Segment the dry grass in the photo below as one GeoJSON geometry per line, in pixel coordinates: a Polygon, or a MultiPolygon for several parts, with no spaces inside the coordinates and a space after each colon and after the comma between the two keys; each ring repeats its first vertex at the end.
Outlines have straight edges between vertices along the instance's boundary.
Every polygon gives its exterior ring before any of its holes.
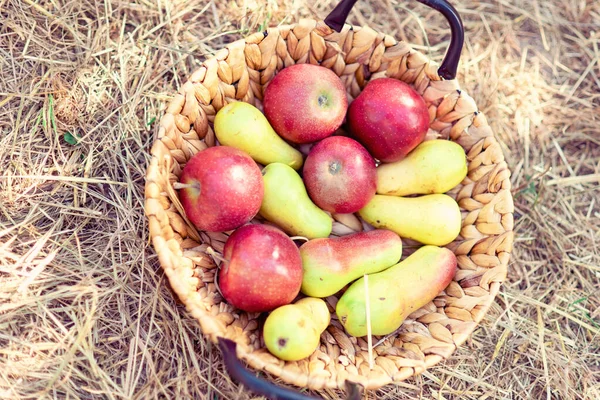
{"type": "MultiPolygon", "coordinates": [[[[142,206],[145,168],[152,137],[166,101],[205,56],[265,24],[276,24],[313,16],[324,17],[335,1],[263,0],[120,1],[0,0],[0,399],[68,398],[137,399],[156,398],[252,398],[250,394],[227,378],[218,351],[204,341],[195,321],[188,317],[171,292],[150,246],[142,206]]],[[[508,280],[490,311],[473,336],[451,359],[404,383],[367,394],[368,398],[503,399],[521,398],[599,399],[600,391],[600,3],[592,0],[570,1],[465,0],[453,2],[461,12],[467,32],[459,79],[487,116],[502,143],[513,175],[517,237],[508,280]]],[[[351,20],[411,41],[437,61],[442,57],[450,33],[441,17],[416,2],[367,0],[359,2],[351,20]]],[[[322,392],[329,399],[337,394],[322,392]]]]}

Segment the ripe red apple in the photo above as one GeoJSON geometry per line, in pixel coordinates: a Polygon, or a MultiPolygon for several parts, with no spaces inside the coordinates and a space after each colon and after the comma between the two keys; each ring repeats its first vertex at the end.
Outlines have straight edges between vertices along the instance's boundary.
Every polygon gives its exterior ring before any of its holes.
{"type": "Polygon", "coordinates": [[[188,219],[200,230],[217,232],[231,230],[241,226],[251,220],[259,211],[264,192],[264,185],[260,169],[250,156],[244,152],[235,148],[226,146],[217,146],[208,148],[195,154],[186,164],[181,174],[179,197],[188,219]]]}
{"type": "Polygon", "coordinates": [[[423,98],[409,85],[399,80],[391,78],[379,78],[368,83],[363,90],[350,105],[348,109],[347,121],[353,136],[366,147],[373,156],[383,162],[393,162],[401,159],[424,140],[429,127],[429,115],[427,106],[423,98]]]}
{"type": "Polygon", "coordinates": [[[272,226],[260,224],[249,224],[237,229],[229,238],[225,244],[223,255],[225,259],[219,271],[219,286],[222,294],[226,301],[238,309],[250,312],[260,312],[269,311],[283,305],[291,303],[299,293],[302,281],[303,268],[299,250],[295,243],[282,231],[272,226]]]}
{"type": "Polygon", "coordinates": [[[264,113],[274,130],[285,139],[294,143],[308,143],[320,140],[334,133],[342,124],[346,113],[348,104],[346,92],[343,84],[339,77],[331,70],[321,66],[310,64],[295,64],[279,71],[265,89],[263,104],[264,113]]]}
{"type": "Polygon", "coordinates": [[[303,178],[310,197],[318,206],[324,210],[337,213],[353,213],[361,209],[372,199],[376,192],[377,176],[375,160],[361,144],[350,138],[342,136],[332,136],[321,141],[312,148],[305,161],[303,172],[303,178]]]}

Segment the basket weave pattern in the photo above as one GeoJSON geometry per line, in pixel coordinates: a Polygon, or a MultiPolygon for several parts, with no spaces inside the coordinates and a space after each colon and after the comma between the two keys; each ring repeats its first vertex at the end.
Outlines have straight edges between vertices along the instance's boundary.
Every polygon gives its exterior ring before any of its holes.
{"type": "Polygon", "coordinates": [[[335,32],[321,21],[302,20],[296,24],[269,29],[266,34],[258,33],[232,43],[207,60],[191,76],[171,102],[160,124],[160,130],[151,151],[151,161],[147,171],[145,203],[153,245],[171,286],[192,316],[198,320],[204,335],[215,343],[219,336],[237,341],[238,356],[255,369],[265,371],[285,382],[312,389],[343,388],[345,379],[360,383],[370,390],[410,377],[448,357],[463,343],[486,313],[506,275],[513,242],[513,204],[510,188],[510,171],[483,113],[479,112],[473,99],[460,89],[456,80],[443,81],[437,74],[437,65],[405,43],[367,27],[346,27],[340,32],[335,32]],[[259,314],[241,312],[224,302],[213,281],[218,267],[206,251],[209,246],[221,253],[228,236],[224,233],[197,232],[187,220],[172,184],[176,182],[185,164],[195,153],[215,144],[212,122],[217,111],[230,101],[244,101],[260,107],[264,88],[278,70],[296,63],[321,64],[335,71],[344,83],[351,98],[356,97],[369,80],[384,76],[400,79],[412,85],[424,98],[429,108],[432,132],[459,143],[466,150],[468,161],[468,175],[460,185],[449,193],[458,201],[462,212],[462,227],[459,238],[447,246],[457,254],[459,268],[454,280],[435,300],[411,315],[398,332],[386,338],[373,349],[374,367],[369,369],[367,339],[348,336],[335,318],[335,297],[326,298],[332,312],[332,325],[322,334],[320,347],[307,359],[297,362],[284,362],[269,354],[261,343],[259,314]]]}

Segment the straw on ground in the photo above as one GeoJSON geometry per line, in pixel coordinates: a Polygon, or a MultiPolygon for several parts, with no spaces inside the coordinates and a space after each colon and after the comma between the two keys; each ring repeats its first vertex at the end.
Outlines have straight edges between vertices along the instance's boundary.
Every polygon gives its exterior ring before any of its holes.
{"type": "MultiPolygon", "coordinates": [[[[229,42],[268,26],[308,17],[324,17],[336,1],[254,0],[217,1],[197,0],[106,2],[94,1],[0,0],[0,327],[0,399],[66,398],[137,399],[163,398],[248,399],[253,396],[228,378],[218,351],[203,339],[195,321],[187,316],[166,283],[150,245],[142,207],[145,168],[156,125],[169,99],[201,61],[229,42]]],[[[408,381],[369,394],[369,398],[527,398],[600,399],[600,206],[598,202],[600,161],[600,1],[453,1],[463,18],[467,34],[458,79],[487,116],[502,145],[512,173],[517,238],[508,278],[493,306],[470,340],[447,361],[408,381]]],[[[350,20],[410,42],[437,62],[443,57],[450,35],[443,17],[416,2],[367,0],[358,2],[350,20]]],[[[319,395],[336,399],[339,394],[325,390],[319,395]]]]}

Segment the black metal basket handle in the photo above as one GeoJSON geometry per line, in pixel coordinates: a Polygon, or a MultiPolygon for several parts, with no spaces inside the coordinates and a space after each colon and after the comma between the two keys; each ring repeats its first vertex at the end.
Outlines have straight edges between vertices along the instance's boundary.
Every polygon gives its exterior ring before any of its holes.
{"type": "MultiPolygon", "coordinates": [[[[439,76],[446,80],[455,79],[461,52],[463,47],[464,39],[464,28],[460,17],[456,9],[446,0],[416,0],[442,13],[448,21],[451,29],[451,38],[449,47],[438,71],[439,76]]],[[[341,30],[352,8],[358,0],[342,0],[324,20],[327,25],[338,32],[341,30]]]]}
{"type": "MultiPolygon", "coordinates": [[[[274,400],[323,400],[316,397],[306,395],[299,392],[278,386],[268,381],[258,377],[247,369],[236,356],[236,343],[231,340],[219,337],[218,342],[227,370],[231,378],[242,384],[256,394],[264,396],[269,399],[274,400]]],[[[362,395],[362,387],[352,382],[346,381],[347,391],[347,400],[360,400],[362,395]]]]}
{"type": "MultiPolygon", "coordinates": [[[[273,400],[319,400],[319,398],[303,394],[297,391],[284,388],[258,377],[247,369],[237,357],[236,352],[236,343],[230,339],[218,338],[218,344],[229,374],[232,378],[245,386],[253,392],[273,400]]],[[[449,22],[451,30],[451,39],[449,47],[438,71],[439,76],[445,79],[455,79],[464,40],[464,30],[461,19],[455,8],[445,0],[416,0],[442,13],[449,22]]],[[[358,0],[342,0],[324,20],[327,25],[339,32],[343,27],[351,9],[358,0]]],[[[358,400],[362,398],[363,386],[347,381],[347,400],[358,400]]]]}

